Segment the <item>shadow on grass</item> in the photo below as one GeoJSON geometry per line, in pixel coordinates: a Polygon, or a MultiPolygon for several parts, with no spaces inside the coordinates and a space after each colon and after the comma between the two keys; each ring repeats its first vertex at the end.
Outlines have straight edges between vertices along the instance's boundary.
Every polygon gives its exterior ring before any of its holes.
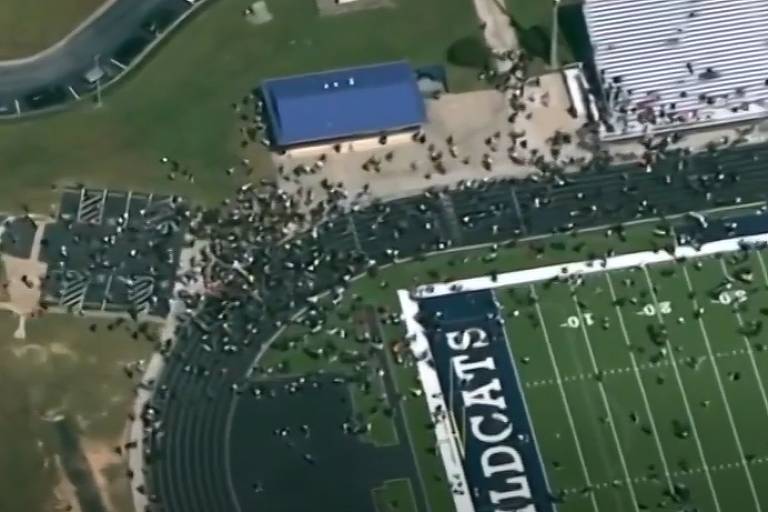
{"type": "Polygon", "coordinates": [[[91,468],[82,448],[76,425],[67,417],[66,417],[54,423],[54,427],[59,443],[62,466],[69,480],[74,485],[81,512],[107,512],[91,468]]]}

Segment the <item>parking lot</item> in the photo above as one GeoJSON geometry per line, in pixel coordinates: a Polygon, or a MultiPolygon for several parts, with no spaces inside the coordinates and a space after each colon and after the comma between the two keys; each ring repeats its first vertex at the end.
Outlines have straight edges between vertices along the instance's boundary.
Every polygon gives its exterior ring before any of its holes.
{"type": "Polygon", "coordinates": [[[57,222],[47,225],[43,240],[40,259],[49,266],[43,289],[43,302],[48,305],[88,311],[143,313],[160,316],[166,316],[183,237],[182,212],[185,207],[182,199],[176,196],[94,189],[67,190],[63,193],[57,222]]]}
{"type": "Polygon", "coordinates": [[[117,2],[62,47],[33,60],[17,63],[0,64],[0,117],[18,117],[31,112],[60,107],[93,93],[123,74],[140,55],[174,23],[190,10],[191,4],[185,0],[146,0],[139,2],[132,0],[122,0],[117,2]]]}

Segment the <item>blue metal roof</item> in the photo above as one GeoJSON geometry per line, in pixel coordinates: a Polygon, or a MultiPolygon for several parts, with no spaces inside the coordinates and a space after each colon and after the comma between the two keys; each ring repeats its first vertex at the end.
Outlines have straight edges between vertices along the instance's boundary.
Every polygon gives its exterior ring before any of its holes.
{"type": "Polygon", "coordinates": [[[406,61],[388,63],[266,80],[261,86],[270,120],[273,141],[278,146],[289,146],[302,143],[336,139],[360,135],[375,134],[416,126],[425,122],[426,114],[424,102],[417,85],[415,73],[406,61]]]}

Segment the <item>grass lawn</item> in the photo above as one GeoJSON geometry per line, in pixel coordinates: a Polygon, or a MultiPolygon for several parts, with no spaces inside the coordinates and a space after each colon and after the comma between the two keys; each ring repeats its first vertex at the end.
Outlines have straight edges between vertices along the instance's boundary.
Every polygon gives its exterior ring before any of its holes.
{"type": "Polygon", "coordinates": [[[65,36],[100,6],[106,0],[63,0],[52,2],[32,2],[25,0],[3,0],[0,4],[0,60],[24,57],[34,54],[52,45],[65,36]]]}
{"type": "Polygon", "coordinates": [[[382,487],[374,489],[372,492],[375,505],[377,512],[417,512],[417,508],[414,502],[414,496],[410,481],[406,479],[398,479],[385,482],[382,487]]]}
{"type": "MultiPolygon", "coordinates": [[[[552,0],[505,0],[507,11],[517,29],[522,42],[526,46],[526,41],[532,41],[532,46],[528,48],[537,57],[548,64],[549,60],[548,47],[552,32],[552,0]]],[[[559,56],[561,65],[573,62],[574,58],[571,48],[560,32],[558,48],[559,56]]]]}
{"type": "Polygon", "coordinates": [[[55,509],[54,489],[61,481],[61,473],[56,462],[62,458],[61,446],[51,419],[57,415],[66,416],[76,428],[81,444],[93,464],[97,460],[100,471],[97,481],[106,488],[107,497],[116,512],[130,511],[131,502],[123,462],[111,449],[120,444],[133,396],[133,384],[125,375],[121,365],[147,357],[151,350],[149,342],[131,339],[129,330],[123,326],[109,330],[105,321],[90,321],[63,315],[51,315],[27,321],[26,340],[13,339],[16,318],[4,313],[0,318],[0,432],[3,442],[0,452],[0,511],[46,512],[55,509]],[[96,326],[95,332],[88,331],[91,324],[96,326]]]}
{"type": "MultiPolygon", "coordinates": [[[[4,169],[4,186],[0,192],[1,209],[18,209],[22,200],[33,207],[46,209],[56,200],[51,191],[51,184],[83,182],[88,184],[180,193],[210,201],[224,197],[234,184],[223,171],[241,160],[239,122],[231,106],[267,77],[406,57],[417,65],[444,63],[446,49],[454,40],[480,31],[471,2],[464,0],[396,0],[397,8],[361,12],[333,17],[317,17],[314,0],[286,0],[268,2],[275,19],[267,25],[253,26],[244,20],[241,13],[251,0],[218,0],[207,7],[175,35],[139,70],[105,96],[105,105],[98,110],[89,102],[68,112],[23,121],[0,124],[0,169],[4,169]],[[195,185],[166,179],[166,173],[158,160],[163,156],[175,158],[197,175],[195,185]]],[[[454,89],[477,87],[473,74],[451,68],[448,73],[455,78],[454,89]]],[[[263,151],[252,151],[249,156],[263,174],[271,175],[271,164],[263,151]]]]}
{"type": "Polygon", "coordinates": [[[388,398],[384,393],[384,388],[381,377],[376,376],[371,379],[371,386],[368,390],[359,385],[350,385],[350,396],[354,414],[359,416],[363,420],[371,424],[370,432],[364,434],[364,438],[376,446],[382,447],[400,444],[393,420],[386,412],[390,406],[388,398]]]}

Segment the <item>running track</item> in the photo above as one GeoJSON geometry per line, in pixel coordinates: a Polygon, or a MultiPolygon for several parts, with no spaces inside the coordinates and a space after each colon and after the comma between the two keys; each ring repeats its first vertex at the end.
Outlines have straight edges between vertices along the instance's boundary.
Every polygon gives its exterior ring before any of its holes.
{"type": "MultiPolygon", "coordinates": [[[[369,257],[383,263],[388,260],[385,250],[399,247],[401,259],[444,248],[503,241],[521,236],[546,234],[571,223],[581,228],[724,206],[764,201],[768,198],[768,145],[729,149],[717,155],[671,156],[661,162],[651,174],[634,165],[590,169],[572,177],[566,185],[508,181],[489,182],[460,191],[436,191],[383,204],[340,217],[321,226],[315,238],[299,235],[300,243],[264,248],[275,270],[284,267],[276,261],[311,261],[316,254],[336,253],[337,260],[327,259],[311,273],[297,265],[261,282],[262,297],[280,298],[264,306],[249,304],[246,311],[232,310],[217,320],[224,304],[209,302],[204,316],[215,334],[217,322],[226,320],[237,325],[231,340],[248,339],[237,354],[203,350],[196,327],[182,332],[156,389],[154,403],[162,412],[164,436],[155,446],[148,469],[150,488],[160,502],[156,509],[171,512],[240,512],[252,509],[249,494],[235,496],[231,489],[228,453],[238,447],[229,445],[230,413],[237,404],[231,385],[235,382],[249,394],[245,375],[259,349],[276,332],[275,319],[287,319],[293,312],[289,302],[327,289],[338,281],[347,264],[358,274],[369,257]],[[574,217],[570,213],[592,203],[600,205],[598,211],[574,217]],[[244,323],[250,319],[258,321],[258,334],[246,337],[244,323]],[[546,208],[533,208],[534,197],[546,197],[550,200],[546,208]],[[315,286],[300,286],[311,275],[315,286]],[[432,229],[425,231],[425,218],[431,222],[432,229]]],[[[254,464],[270,464],[253,453],[254,464]]],[[[214,346],[222,345],[209,339],[214,346]]]]}

